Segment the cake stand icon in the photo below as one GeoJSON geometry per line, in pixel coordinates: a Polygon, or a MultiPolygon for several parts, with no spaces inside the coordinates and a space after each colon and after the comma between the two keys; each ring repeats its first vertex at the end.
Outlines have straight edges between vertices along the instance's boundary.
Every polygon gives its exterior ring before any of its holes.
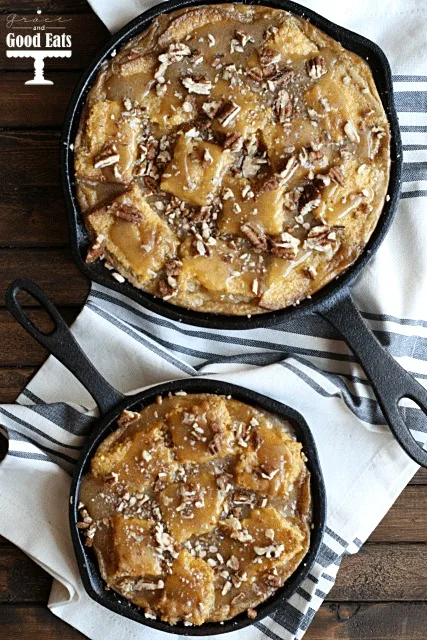
{"type": "Polygon", "coordinates": [[[62,50],[58,49],[48,50],[34,50],[26,49],[16,50],[13,49],[5,51],[8,58],[33,58],[34,62],[34,78],[25,82],[26,85],[53,85],[53,82],[44,78],[44,58],[70,58],[72,54],[71,50],[62,50]]]}

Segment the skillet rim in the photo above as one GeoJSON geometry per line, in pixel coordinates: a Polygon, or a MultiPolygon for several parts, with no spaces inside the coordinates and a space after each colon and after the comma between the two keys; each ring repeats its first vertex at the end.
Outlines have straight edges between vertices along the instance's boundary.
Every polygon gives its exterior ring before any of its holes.
{"type": "Polygon", "coordinates": [[[174,380],[149,387],[134,395],[126,397],[97,422],[96,426],[89,436],[75,467],[70,489],[69,502],[69,523],[72,541],[79,570],[83,585],[88,595],[99,604],[118,614],[155,629],[176,635],[191,636],[205,636],[221,634],[241,629],[256,623],[271,614],[296,591],[308,574],[315,561],[321,546],[326,525],[327,505],[326,491],[315,440],[308,424],[303,416],[296,410],[274,399],[247,388],[224,381],[205,377],[174,380]],[[112,590],[106,591],[93,551],[84,546],[84,537],[76,525],[78,517],[79,491],[84,474],[88,471],[91,458],[99,444],[112,432],[117,428],[114,424],[122,411],[126,409],[136,410],[154,403],[157,394],[166,395],[169,391],[176,392],[182,390],[192,393],[217,393],[221,395],[229,395],[236,399],[274,414],[290,422],[298,439],[302,443],[307,459],[307,466],[311,474],[310,483],[312,506],[312,525],[309,550],[296,569],[281,588],[265,601],[256,607],[258,616],[255,620],[248,618],[245,612],[224,623],[206,623],[198,627],[187,627],[182,624],[173,625],[157,620],[151,620],[144,616],[143,609],[134,605],[112,590]]]}
{"type": "Polygon", "coordinates": [[[80,269],[90,280],[130,298],[151,312],[186,325],[222,330],[249,330],[262,327],[266,328],[295,317],[328,309],[338,303],[348,292],[350,287],[376,252],[387,233],[394,217],[400,197],[402,166],[402,145],[394,99],[391,70],[387,57],[379,46],[367,38],[334,23],[315,12],[290,0],[243,1],[234,4],[258,5],[281,9],[307,19],[324,32],[342,43],[344,47],[365,59],[370,68],[389,122],[391,134],[390,147],[391,166],[388,192],[390,199],[384,206],[377,224],[368,242],[359,256],[345,271],[300,304],[275,311],[248,316],[234,316],[200,312],[179,307],[143,291],[126,282],[117,283],[99,261],[88,265],[84,261],[88,244],[86,231],[75,193],[74,168],[74,154],[70,147],[74,142],[85,100],[102,62],[110,57],[111,52],[145,29],[156,16],[182,8],[231,3],[226,0],[220,0],[210,3],[197,0],[168,0],[139,15],[115,34],[95,57],[82,77],[72,96],[65,116],[63,133],[61,141],[61,180],[65,198],[72,256],[80,269]]]}

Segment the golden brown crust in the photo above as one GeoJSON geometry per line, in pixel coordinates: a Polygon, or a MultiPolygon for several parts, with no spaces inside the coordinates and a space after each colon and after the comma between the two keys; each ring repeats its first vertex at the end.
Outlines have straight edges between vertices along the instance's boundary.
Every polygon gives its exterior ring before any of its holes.
{"type": "Polygon", "coordinates": [[[108,586],[143,608],[148,615],[157,616],[171,624],[181,621],[196,625],[209,621],[227,620],[246,610],[251,610],[275,592],[296,569],[309,548],[311,515],[310,479],[301,445],[294,438],[290,425],[279,418],[227,397],[201,394],[168,397],[138,412],[124,411],[118,421],[118,428],[101,443],[92,459],[90,473],[85,477],[79,497],[81,521],[78,525],[86,535],[86,543],[94,548],[102,576],[108,586]]]}
{"type": "Polygon", "coordinates": [[[347,269],[359,257],[378,221],[387,193],[390,166],[388,122],[367,63],[303,19],[277,9],[232,4],[186,9],[157,17],[147,31],[133,39],[102,69],[88,98],[74,147],[78,197],[95,245],[89,259],[99,254],[99,232],[106,242],[101,256],[134,285],[180,306],[207,312],[237,315],[261,313],[299,303],[347,269]],[[134,240],[130,259],[124,245],[131,232],[127,231],[121,243],[96,229],[93,216],[105,213],[105,204],[126,192],[142,209],[152,208],[156,229],[167,229],[171,241],[161,258],[151,256],[146,244],[141,243],[149,273],[142,274],[134,240]],[[166,272],[166,263],[174,258],[182,267],[172,276],[166,272]]]}

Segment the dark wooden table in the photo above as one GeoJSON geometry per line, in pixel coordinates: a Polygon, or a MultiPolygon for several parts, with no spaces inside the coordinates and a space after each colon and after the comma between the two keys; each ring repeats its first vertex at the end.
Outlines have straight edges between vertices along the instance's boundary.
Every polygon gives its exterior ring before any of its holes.
{"type": "MultiPolygon", "coordinates": [[[[75,266],[68,251],[65,213],[59,181],[59,143],[62,120],[72,90],[91,57],[108,37],[108,32],[84,0],[0,0],[0,242],[0,402],[13,402],[19,392],[45,359],[46,353],[20,329],[4,308],[4,294],[7,284],[18,276],[28,276],[35,279],[53,299],[69,322],[76,316],[88,293],[88,283],[75,266]],[[54,86],[28,86],[23,83],[31,77],[32,61],[27,59],[5,59],[6,15],[13,12],[34,18],[38,7],[47,13],[71,18],[66,30],[73,35],[73,54],[71,59],[46,60],[46,77],[54,81],[54,86]]],[[[418,473],[358,555],[344,559],[337,583],[327,598],[306,635],[307,640],[427,640],[427,471],[418,473]]],[[[83,636],[51,614],[46,607],[51,581],[49,576],[8,541],[0,539],[0,640],[56,638],[75,640],[83,636]]],[[[42,315],[35,307],[31,313],[41,327],[46,323],[42,315]]]]}

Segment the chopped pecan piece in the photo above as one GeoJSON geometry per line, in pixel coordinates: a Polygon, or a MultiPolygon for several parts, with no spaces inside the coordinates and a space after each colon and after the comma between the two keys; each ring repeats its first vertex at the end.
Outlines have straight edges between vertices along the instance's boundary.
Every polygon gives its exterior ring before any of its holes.
{"type": "Polygon", "coordinates": [[[166,263],[165,267],[165,271],[167,276],[178,276],[181,270],[183,264],[182,261],[178,260],[179,259],[172,258],[166,263]]]}
{"type": "Polygon", "coordinates": [[[234,119],[240,111],[241,107],[232,101],[229,101],[222,105],[217,114],[216,117],[220,123],[224,126],[228,126],[234,119]]]}
{"type": "Polygon", "coordinates": [[[99,234],[94,242],[89,249],[86,258],[86,263],[89,264],[102,257],[103,257],[105,248],[106,241],[105,237],[101,234],[99,234]]]}
{"type": "Polygon", "coordinates": [[[132,205],[128,205],[124,203],[118,203],[114,202],[113,204],[107,207],[107,211],[116,217],[123,220],[136,223],[141,222],[144,218],[144,217],[140,210],[136,207],[132,205]]]}
{"type": "Polygon", "coordinates": [[[233,152],[240,152],[242,149],[244,140],[242,136],[233,130],[232,132],[227,133],[224,143],[224,149],[229,149],[233,152]]]}
{"type": "Polygon", "coordinates": [[[275,88],[283,88],[289,84],[295,75],[295,70],[286,68],[281,70],[273,76],[269,78],[268,82],[273,83],[275,88]]]}
{"type": "Polygon", "coordinates": [[[202,109],[207,116],[211,119],[215,117],[219,110],[222,104],[221,101],[213,101],[209,102],[206,102],[202,105],[202,109]]]}
{"type": "Polygon", "coordinates": [[[304,245],[304,249],[311,249],[325,254],[328,259],[331,259],[338,249],[340,245],[340,242],[337,237],[337,230],[342,228],[340,227],[330,227],[326,225],[318,225],[311,228],[308,233],[304,245]]]}
{"type": "Polygon", "coordinates": [[[160,296],[165,299],[170,297],[175,293],[175,289],[174,287],[170,285],[168,281],[164,279],[163,279],[159,281],[158,288],[160,296]]]}
{"type": "Polygon", "coordinates": [[[266,175],[259,179],[256,183],[253,188],[256,194],[259,195],[263,193],[276,190],[279,186],[278,178],[274,175],[266,175]]]}
{"type": "Polygon", "coordinates": [[[257,67],[254,67],[247,69],[246,74],[250,79],[257,83],[261,83],[263,80],[263,75],[261,69],[257,67]]]}
{"type": "Polygon", "coordinates": [[[332,166],[329,171],[328,174],[331,179],[332,180],[338,184],[343,187],[345,186],[345,181],[344,176],[340,167],[336,166],[332,166]]]}
{"type": "Polygon", "coordinates": [[[151,192],[156,193],[158,190],[158,185],[156,181],[152,176],[147,176],[146,174],[143,179],[145,185],[151,192]]]}
{"type": "Polygon", "coordinates": [[[209,95],[212,88],[212,84],[210,80],[205,77],[201,76],[189,76],[183,78],[182,81],[183,86],[187,89],[189,93],[193,93],[201,95],[209,95]]]}
{"type": "Polygon", "coordinates": [[[300,244],[300,240],[288,232],[284,232],[278,236],[271,238],[271,253],[275,256],[286,260],[293,261],[296,257],[298,253],[298,248],[300,244]]]}
{"type": "Polygon", "coordinates": [[[255,248],[259,252],[267,250],[268,246],[267,236],[265,234],[255,223],[251,222],[241,225],[241,231],[252,244],[255,248]]]}
{"type": "Polygon", "coordinates": [[[259,56],[261,67],[268,67],[279,62],[281,58],[281,53],[278,51],[268,47],[264,47],[259,56]]]}
{"type": "Polygon", "coordinates": [[[323,56],[319,55],[307,61],[306,66],[307,64],[307,71],[308,75],[314,79],[320,79],[323,75],[327,73],[327,69],[325,60],[323,56]]]}
{"type": "Polygon", "coordinates": [[[281,89],[278,94],[277,98],[274,104],[274,110],[279,122],[282,123],[291,117],[293,109],[292,101],[291,101],[289,93],[285,89],[281,89]]]}
{"type": "Polygon", "coordinates": [[[99,154],[95,156],[94,161],[94,168],[97,169],[97,168],[101,169],[119,163],[120,157],[115,144],[111,145],[105,145],[99,154]]]}

